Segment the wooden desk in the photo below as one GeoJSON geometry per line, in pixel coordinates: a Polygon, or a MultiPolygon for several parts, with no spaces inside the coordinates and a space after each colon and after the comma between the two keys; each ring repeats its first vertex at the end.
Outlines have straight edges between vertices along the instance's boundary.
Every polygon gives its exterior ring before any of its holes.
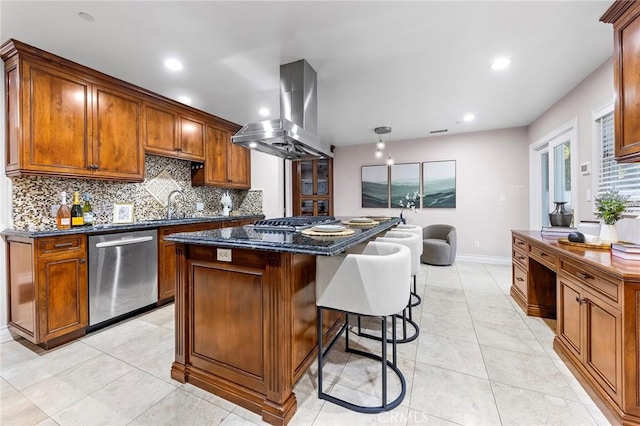
{"type": "Polygon", "coordinates": [[[528,315],[557,319],[556,337],[554,341],[554,348],[585,380],[594,392],[624,425],[640,425],[640,262],[624,260],[610,255],[610,251],[589,249],[559,244],[556,239],[544,239],[539,232],[527,231],[512,231],[512,279],[511,296],[528,315]]]}

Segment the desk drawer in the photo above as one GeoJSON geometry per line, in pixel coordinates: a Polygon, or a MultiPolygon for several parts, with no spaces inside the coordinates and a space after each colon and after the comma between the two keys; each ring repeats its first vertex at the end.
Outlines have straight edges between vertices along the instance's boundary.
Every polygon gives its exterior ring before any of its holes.
{"type": "Polygon", "coordinates": [[[526,253],[528,250],[528,245],[526,241],[516,236],[512,235],[512,243],[513,247],[516,247],[526,253]]]}
{"type": "Polygon", "coordinates": [[[512,256],[513,262],[517,262],[520,266],[526,270],[528,269],[528,257],[526,253],[521,251],[515,246],[513,246],[512,249],[512,256]]]}
{"type": "Polygon", "coordinates": [[[578,265],[563,257],[560,257],[560,270],[562,274],[568,276],[582,284],[599,295],[619,309],[622,295],[622,282],[599,271],[584,264],[578,265]]]}
{"type": "Polygon", "coordinates": [[[538,261],[542,263],[546,266],[555,271],[557,263],[557,256],[554,252],[533,244],[529,245],[529,255],[535,257],[538,261]]]}
{"type": "Polygon", "coordinates": [[[39,240],[40,250],[40,254],[50,254],[75,250],[85,250],[84,245],[85,235],[72,235],[70,236],[43,238],[39,240]]]}
{"type": "Polygon", "coordinates": [[[520,267],[518,263],[514,263],[512,267],[513,275],[513,286],[517,288],[523,295],[525,300],[527,299],[528,290],[527,281],[527,272],[520,267]]]}

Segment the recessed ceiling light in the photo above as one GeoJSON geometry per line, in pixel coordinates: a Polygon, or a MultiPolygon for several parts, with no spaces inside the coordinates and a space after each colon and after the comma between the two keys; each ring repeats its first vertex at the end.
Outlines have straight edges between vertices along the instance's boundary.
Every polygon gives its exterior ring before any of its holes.
{"type": "Polygon", "coordinates": [[[267,108],[262,108],[259,110],[259,114],[264,117],[269,116],[270,114],[270,110],[267,108]]]}
{"type": "Polygon", "coordinates": [[[179,96],[178,100],[182,103],[185,104],[190,104],[192,99],[186,96],[179,96]]]}
{"type": "Polygon", "coordinates": [[[463,121],[468,122],[474,121],[475,117],[474,115],[469,113],[469,114],[464,115],[463,120],[463,121]]]}
{"type": "Polygon", "coordinates": [[[496,59],[491,65],[491,68],[495,70],[501,70],[507,68],[510,64],[511,63],[511,59],[506,57],[496,59]]]}
{"type": "Polygon", "coordinates": [[[79,12],[78,15],[79,17],[88,22],[94,22],[95,20],[95,18],[91,15],[89,13],[83,12],[79,12]]]}
{"type": "Polygon", "coordinates": [[[174,71],[178,71],[183,69],[183,66],[179,60],[172,58],[165,60],[164,65],[169,69],[174,71]]]}
{"type": "Polygon", "coordinates": [[[249,147],[251,148],[255,148],[257,147],[257,143],[255,142],[250,142],[249,147]]]}

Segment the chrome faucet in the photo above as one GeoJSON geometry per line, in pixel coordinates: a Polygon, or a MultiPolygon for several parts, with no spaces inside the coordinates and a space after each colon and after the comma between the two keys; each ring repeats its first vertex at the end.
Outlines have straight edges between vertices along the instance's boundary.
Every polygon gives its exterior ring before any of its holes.
{"type": "Polygon", "coordinates": [[[184,194],[183,191],[179,190],[174,190],[169,193],[167,201],[167,219],[171,219],[172,217],[171,202],[172,195],[177,193],[181,195],[182,197],[183,204],[187,205],[186,204],[186,199],[184,194]]]}

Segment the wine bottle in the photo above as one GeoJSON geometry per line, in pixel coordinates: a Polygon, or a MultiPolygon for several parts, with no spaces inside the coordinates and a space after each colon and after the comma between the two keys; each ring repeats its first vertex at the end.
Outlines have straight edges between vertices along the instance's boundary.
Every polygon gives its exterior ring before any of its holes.
{"type": "Polygon", "coordinates": [[[85,194],[84,199],[84,204],[82,208],[84,223],[87,226],[92,226],[94,217],[93,215],[93,211],[92,207],[90,203],[90,196],[89,194],[85,194]]]}
{"type": "Polygon", "coordinates": [[[61,197],[61,202],[56,215],[57,228],[63,230],[70,229],[71,225],[71,213],[69,208],[66,202],[66,192],[62,191],[60,195],[61,197]]]}
{"type": "Polygon", "coordinates": [[[73,204],[71,210],[71,226],[74,227],[84,226],[83,212],[80,203],[80,199],[79,192],[75,191],[73,194],[73,204]]]}

